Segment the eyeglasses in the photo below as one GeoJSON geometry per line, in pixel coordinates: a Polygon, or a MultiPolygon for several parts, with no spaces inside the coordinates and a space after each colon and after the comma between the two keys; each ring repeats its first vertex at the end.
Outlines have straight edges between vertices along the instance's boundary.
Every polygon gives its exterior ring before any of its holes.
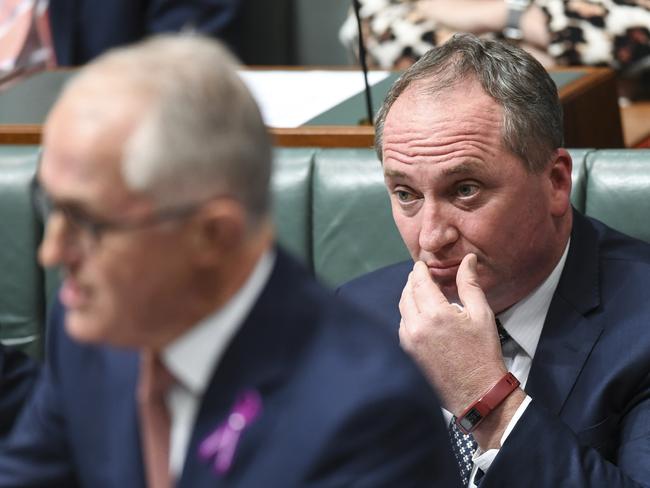
{"type": "Polygon", "coordinates": [[[77,236],[89,245],[96,245],[106,233],[134,231],[166,222],[181,219],[189,216],[206,202],[194,203],[164,209],[144,218],[133,220],[121,220],[109,219],[93,216],[82,209],[57,203],[51,198],[39,184],[37,178],[31,182],[31,195],[33,207],[45,224],[52,213],[60,213],[77,236]]]}

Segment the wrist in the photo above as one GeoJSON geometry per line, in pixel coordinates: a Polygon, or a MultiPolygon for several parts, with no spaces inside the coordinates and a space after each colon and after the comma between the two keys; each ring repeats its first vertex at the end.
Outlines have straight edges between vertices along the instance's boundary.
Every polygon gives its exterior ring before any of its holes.
{"type": "Polygon", "coordinates": [[[448,397],[449,403],[444,406],[456,417],[460,417],[467,407],[475,402],[482,397],[500,380],[507,374],[507,370],[501,359],[491,363],[486,363],[479,365],[474,369],[463,376],[456,379],[453,386],[453,396],[448,397]]]}
{"type": "Polygon", "coordinates": [[[474,430],[473,435],[480,448],[484,451],[491,449],[501,449],[501,440],[512,419],[520,406],[526,398],[526,393],[519,387],[503,402],[474,430]]]}
{"type": "Polygon", "coordinates": [[[477,399],[468,405],[456,419],[456,422],[459,428],[466,433],[472,432],[476,429],[496,411],[512,394],[521,385],[515,376],[508,372],[500,377],[496,382],[477,399]]]}

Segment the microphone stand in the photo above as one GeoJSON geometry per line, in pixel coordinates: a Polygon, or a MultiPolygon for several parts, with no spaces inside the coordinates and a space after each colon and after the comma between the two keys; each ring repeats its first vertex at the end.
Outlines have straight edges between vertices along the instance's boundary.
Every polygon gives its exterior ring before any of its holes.
{"type": "Polygon", "coordinates": [[[361,6],[359,0],[352,0],[358,28],[358,39],[359,57],[364,78],[365,88],[365,94],[367,114],[367,119],[361,120],[360,125],[374,125],[374,115],[370,85],[368,79],[367,55],[366,54],[365,43],[363,39],[362,30],[360,11],[361,6]]]}

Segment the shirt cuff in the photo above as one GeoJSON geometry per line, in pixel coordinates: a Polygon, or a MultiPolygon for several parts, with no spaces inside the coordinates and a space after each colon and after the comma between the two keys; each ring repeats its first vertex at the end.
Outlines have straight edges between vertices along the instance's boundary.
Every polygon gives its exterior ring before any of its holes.
{"type": "MultiPolygon", "coordinates": [[[[475,487],[474,478],[478,469],[480,469],[484,472],[487,472],[499,452],[499,449],[490,449],[484,452],[479,447],[473,454],[472,460],[474,465],[470,479],[469,487],[475,487]]],[[[500,440],[501,447],[505,443],[507,438],[510,434],[521,417],[532,400],[532,398],[527,395],[518,408],[507,426],[500,440]]]]}

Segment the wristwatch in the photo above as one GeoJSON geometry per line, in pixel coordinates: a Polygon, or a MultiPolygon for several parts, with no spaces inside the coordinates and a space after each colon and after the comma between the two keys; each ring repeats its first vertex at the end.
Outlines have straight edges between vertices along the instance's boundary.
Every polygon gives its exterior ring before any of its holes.
{"type": "Polygon", "coordinates": [[[529,7],[532,0],[505,0],[507,8],[507,16],[506,25],[502,32],[503,36],[507,39],[515,41],[521,41],[523,38],[523,32],[520,25],[522,15],[529,7]]]}
{"type": "Polygon", "coordinates": [[[464,410],[456,419],[456,423],[460,430],[466,434],[470,433],[477,428],[480,423],[510,395],[515,390],[519,387],[520,383],[515,376],[508,372],[480,398],[464,410]]]}

